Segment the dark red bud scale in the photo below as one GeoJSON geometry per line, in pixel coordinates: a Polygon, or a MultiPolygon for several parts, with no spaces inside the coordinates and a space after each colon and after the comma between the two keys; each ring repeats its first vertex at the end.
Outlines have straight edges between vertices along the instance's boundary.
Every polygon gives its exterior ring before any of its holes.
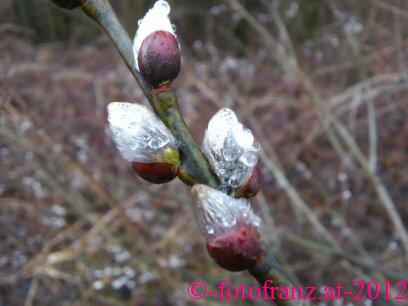
{"type": "Polygon", "coordinates": [[[177,39],[173,34],[166,31],[155,31],[146,37],[143,41],[138,54],[138,62],[139,70],[146,82],[156,88],[162,85],[173,81],[178,75],[180,71],[181,62],[179,45],[177,39]]]}
{"type": "Polygon", "coordinates": [[[54,4],[64,9],[68,9],[71,10],[77,7],[79,7],[83,5],[85,1],[86,0],[51,0],[54,4]]]}
{"type": "Polygon", "coordinates": [[[236,197],[240,197],[249,198],[253,197],[258,193],[260,189],[261,179],[261,174],[260,170],[258,166],[255,166],[251,175],[247,182],[243,184],[243,185],[236,190],[236,197]]]}
{"type": "Polygon", "coordinates": [[[177,170],[175,166],[169,163],[146,163],[132,162],[132,167],[135,172],[142,178],[149,182],[156,184],[161,184],[169,182],[174,179],[177,175],[177,170]]]}
{"type": "Polygon", "coordinates": [[[247,223],[238,221],[235,227],[216,238],[210,242],[207,242],[207,249],[209,254],[216,262],[219,265],[223,268],[230,271],[242,271],[254,267],[258,261],[263,255],[264,253],[260,245],[259,229],[255,226],[247,223]]]}

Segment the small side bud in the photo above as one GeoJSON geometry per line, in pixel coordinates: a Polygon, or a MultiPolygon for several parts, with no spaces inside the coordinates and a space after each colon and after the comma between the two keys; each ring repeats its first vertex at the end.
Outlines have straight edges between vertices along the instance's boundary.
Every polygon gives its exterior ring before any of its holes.
{"type": "Polygon", "coordinates": [[[77,7],[81,7],[84,3],[85,0],[52,0],[50,1],[61,8],[71,10],[77,7]]]}
{"type": "Polygon", "coordinates": [[[170,181],[176,177],[180,163],[180,159],[176,140],[170,131],[156,115],[146,107],[142,105],[136,104],[117,102],[109,103],[108,110],[108,120],[112,136],[119,151],[123,157],[132,163],[132,167],[139,176],[152,183],[164,183],[170,181]]]}
{"type": "Polygon", "coordinates": [[[260,170],[258,166],[255,166],[249,179],[241,186],[236,189],[235,195],[240,198],[242,197],[248,199],[255,196],[260,190],[261,178],[261,174],[260,170]]]}
{"type": "Polygon", "coordinates": [[[207,250],[210,255],[221,267],[230,271],[239,271],[250,269],[256,265],[259,260],[264,254],[262,247],[260,230],[261,220],[252,210],[248,201],[244,199],[236,199],[208,186],[202,185],[196,185],[191,189],[195,197],[194,214],[200,231],[206,240],[207,250]]]}
{"type": "Polygon", "coordinates": [[[170,12],[170,6],[166,1],[160,0],[153,6],[139,22],[139,24],[134,41],[133,49],[137,68],[141,73],[147,83],[156,88],[173,81],[179,74],[181,65],[180,48],[178,41],[168,16],[170,12]]]}

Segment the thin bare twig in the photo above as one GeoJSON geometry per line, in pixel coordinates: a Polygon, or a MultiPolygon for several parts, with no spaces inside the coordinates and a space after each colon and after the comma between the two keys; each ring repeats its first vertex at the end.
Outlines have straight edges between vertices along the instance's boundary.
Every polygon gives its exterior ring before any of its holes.
{"type": "Polygon", "coordinates": [[[284,49],[268,30],[253,16],[236,0],[226,0],[232,9],[240,13],[243,17],[263,39],[264,43],[271,48],[276,59],[285,71],[290,75],[298,78],[306,92],[308,92],[313,103],[321,119],[327,123],[327,127],[326,132],[335,150],[344,157],[345,155],[340,148],[337,139],[337,135],[360,165],[369,181],[373,186],[394,227],[397,234],[401,239],[404,249],[406,258],[408,259],[408,232],[397,210],[393,201],[383,183],[376,173],[371,168],[368,161],[349,132],[337,118],[332,116],[325,103],[309,78],[301,68],[297,65],[297,61],[285,53],[284,49]]]}

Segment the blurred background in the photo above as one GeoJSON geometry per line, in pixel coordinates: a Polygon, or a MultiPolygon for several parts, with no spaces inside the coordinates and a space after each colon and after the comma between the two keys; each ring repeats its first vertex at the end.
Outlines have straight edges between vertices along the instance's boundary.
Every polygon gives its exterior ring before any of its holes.
{"type": "MultiPolygon", "coordinates": [[[[234,109],[241,121],[251,128],[262,145],[260,166],[263,173],[262,192],[252,202],[264,220],[266,237],[271,248],[295,284],[322,286],[341,284],[347,289],[356,291],[351,282],[356,279],[394,282],[408,277],[408,243],[406,229],[408,225],[408,2],[404,0],[291,0],[201,1],[173,0],[171,17],[182,43],[182,72],[174,84],[186,120],[196,140],[200,143],[209,118],[222,106],[234,109]]],[[[138,178],[118,153],[106,132],[106,105],[113,101],[146,103],[145,98],[105,34],[79,10],[62,11],[45,0],[2,0],[0,7],[0,305],[196,305],[187,294],[188,283],[204,279],[213,290],[222,279],[230,279],[233,285],[255,285],[254,280],[245,273],[229,273],[219,268],[206,253],[204,243],[193,221],[189,189],[177,179],[167,185],[152,185],[138,178]]],[[[111,1],[125,27],[133,38],[138,20],[155,1],[118,0],[111,1]]],[[[407,301],[386,301],[380,296],[377,301],[345,301],[315,303],[321,305],[408,305],[407,301]]],[[[261,301],[219,301],[209,296],[204,305],[270,305],[261,301]]],[[[400,287],[392,286],[392,295],[397,296],[400,287]]]]}

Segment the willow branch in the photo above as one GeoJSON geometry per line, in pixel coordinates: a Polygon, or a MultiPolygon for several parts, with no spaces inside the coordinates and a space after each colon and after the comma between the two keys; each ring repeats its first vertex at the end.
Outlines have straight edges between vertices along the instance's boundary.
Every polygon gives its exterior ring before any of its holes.
{"type": "Polygon", "coordinates": [[[294,304],[291,300],[287,300],[276,298],[276,295],[279,295],[279,290],[274,291],[272,290],[270,291],[266,288],[276,287],[284,289],[293,287],[286,274],[279,263],[278,263],[270,252],[266,251],[265,256],[260,260],[256,266],[249,270],[249,272],[258,282],[260,284],[269,300],[273,301],[276,305],[281,306],[293,306],[294,304]]]}
{"type": "Polygon", "coordinates": [[[131,40],[119,21],[111,6],[107,0],[87,0],[82,6],[82,10],[102,27],[109,36],[116,47],[127,66],[134,77],[150,103],[160,117],[180,143],[181,166],[179,175],[182,180],[189,184],[200,183],[215,187],[218,185],[218,180],[212,172],[207,160],[192,137],[183,119],[179,109],[175,93],[169,87],[166,95],[154,91],[152,87],[146,83],[136,67],[131,40]],[[168,100],[172,99],[170,104],[168,100]]]}
{"type": "MultiPolygon", "coordinates": [[[[181,166],[179,172],[179,177],[186,183],[191,185],[200,183],[215,187],[219,185],[218,180],[211,170],[209,163],[198,146],[193,139],[184,121],[179,109],[177,98],[173,90],[169,87],[156,90],[146,83],[136,67],[132,47],[132,43],[128,35],[120,23],[108,0],[87,0],[81,3],[82,10],[102,27],[111,39],[148,100],[156,113],[179,141],[180,147],[181,166]]],[[[262,285],[268,280],[272,281],[274,285],[282,287],[291,285],[284,276],[283,270],[270,254],[266,254],[259,261],[257,265],[249,271],[254,278],[262,285]]],[[[274,299],[272,301],[279,306],[290,306],[294,304],[290,301],[274,299]]]]}
{"type": "Polygon", "coordinates": [[[127,33],[122,26],[108,1],[104,0],[88,0],[82,5],[82,10],[91,18],[101,26],[111,39],[128,68],[136,80],[138,84],[148,99],[152,88],[149,84],[147,84],[139,72],[136,68],[135,61],[133,54],[132,43],[127,33]]]}

